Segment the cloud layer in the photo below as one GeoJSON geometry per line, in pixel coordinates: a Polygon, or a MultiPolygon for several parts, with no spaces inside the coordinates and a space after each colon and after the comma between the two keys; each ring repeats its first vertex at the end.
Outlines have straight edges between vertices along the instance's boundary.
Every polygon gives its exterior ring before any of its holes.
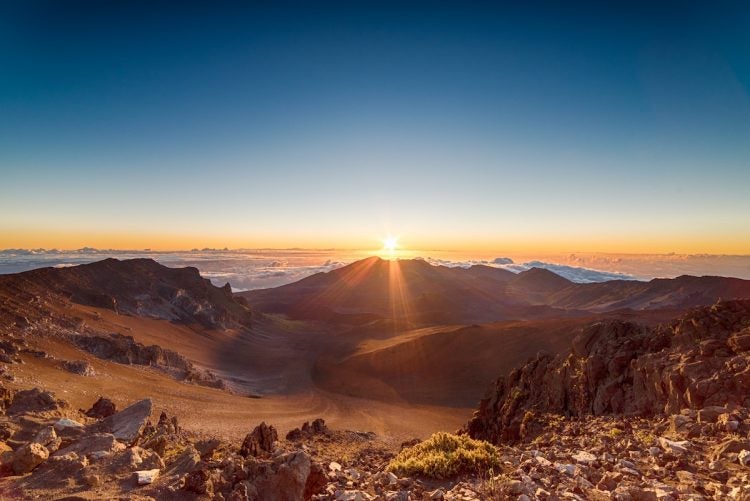
{"type": "MultiPolygon", "coordinates": [[[[328,250],[243,250],[205,249],[182,252],[155,252],[148,250],[117,251],[84,248],[70,251],[35,249],[12,249],[0,250],[0,273],[14,273],[41,267],[64,267],[87,263],[110,257],[124,259],[141,257],[152,258],[167,266],[193,266],[218,286],[229,282],[236,291],[273,287],[293,282],[319,272],[326,272],[367,256],[367,253],[353,251],[347,252],[328,250]]],[[[673,277],[684,274],[733,276],[750,279],[750,256],[684,255],[673,254],[651,255],[575,254],[548,256],[538,259],[515,259],[505,256],[480,259],[460,259],[451,254],[436,253],[423,259],[432,264],[453,267],[468,267],[474,265],[483,265],[501,268],[517,273],[534,267],[545,268],[573,281],[582,283],[612,280],[647,280],[657,277],[673,277]]]]}

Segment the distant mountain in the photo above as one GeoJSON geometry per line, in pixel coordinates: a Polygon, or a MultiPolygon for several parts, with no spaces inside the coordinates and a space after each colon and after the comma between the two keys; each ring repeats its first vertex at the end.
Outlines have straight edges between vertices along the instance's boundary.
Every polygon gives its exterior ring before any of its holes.
{"type": "Polygon", "coordinates": [[[109,258],[98,262],[67,268],[42,268],[11,275],[0,275],[0,311],[13,309],[18,314],[27,310],[25,302],[56,295],[75,303],[105,308],[121,313],[188,323],[197,323],[209,328],[219,328],[249,323],[251,314],[243,300],[234,297],[228,284],[221,288],[215,286],[207,279],[202,278],[195,267],[169,268],[149,259],[118,260],[109,258]]]}
{"type": "Polygon", "coordinates": [[[522,297],[516,298],[507,292],[509,285],[520,276],[503,269],[485,266],[474,266],[468,269],[434,266],[422,260],[388,260],[372,257],[329,272],[316,274],[294,283],[271,289],[255,290],[235,294],[247,299],[254,307],[266,312],[286,314],[294,318],[358,324],[380,319],[391,319],[413,325],[454,324],[479,323],[508,318],[539,318],[560,313],[545,307],[533,306],[522,297]]]}
{"type": "Polygon", "coordinates": [[[629,309],[638,310],[672,309],[677,310],[712,304],[718,300],[750,297],[750,281],[723,277],[679,277],[675,279],[656,279],[649,282],[618,280],[600,283],[582,284],[572,282],[547,269],[533,268],[517,274],[501,269],[483,265],[466,268],[454,268],[432,265],[422,260],[388,260],[372,257],[329,272],[316,274],[294,283],[271,289],[256,290],[238,293],[261,311],[285,314],[298,319],[311,319],[356,324],[382,319],[402,321],[415,325],[480,323],[511,319],[535,319],[559,316],[577,316],[589,312],[603,312],[629,309]]]}

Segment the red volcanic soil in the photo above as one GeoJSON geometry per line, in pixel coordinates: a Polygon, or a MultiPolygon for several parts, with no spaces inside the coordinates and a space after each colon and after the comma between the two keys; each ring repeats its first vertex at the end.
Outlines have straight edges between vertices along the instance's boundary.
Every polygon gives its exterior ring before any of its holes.
{"type": "Polygon", "coordinates": [[[659,304],[674,306],[675,311],[623,311],[606,314],[651,323],[675,316],[685,301],[709,301],[714,293],[744,294],[748,281],[692,277],[660,282],[613,282],[582,287],[541,269],[516,275],[503,270],[478,266],[467,269],[436,267],[422,261],[389,262],[374,258],[275,289],[235,295],[202,279],[194,268],[170,269],[148,260],[119,261],[113,260],[60,270],[46,269],[0,277],[0,337],[27,343],[19,358],[25,363],[10,365],[15,387],[41,386],[85,409],[101,394],[123,404],[148,396],[191,429],[237,438],[262,419],[274,423],[282,432],[312,418],[323,417],[333,427],[376,431],[395,440],[455,429],[465,422],[490,381],[542,351],[558,353],[566,349],[580,326],[601,317],[587,312],[559,310],[532,302],[543,299],[559,304],[622,305],[616,298],[641,291],[637,305],[646,305],[646,298],[661,297],[659,304]],[[155,364],[125,365],[78,348],[74,341],[82,336],[130,336],[140,352],[161,354],[159,360],[183,356],[199,370],[209,370],[226,382],[228,391],[180,381],[172,369],[155,364]],[[89,378],[65,371],[64,361],[88,360],[97,375],[89,378]],[[465,319],[497,320],[510,317],[516,320],[466,326],[465,319]],[[708,280],[714,285],[701,295],[692,292],[708,280]],[[276,309],[289,313],[292,318],[267,312],[276,309]],[[33,351],[43,351],[55,358],[39,358],[33,351]],[[545,318],[558,312],[562,318],[545,318]]]}

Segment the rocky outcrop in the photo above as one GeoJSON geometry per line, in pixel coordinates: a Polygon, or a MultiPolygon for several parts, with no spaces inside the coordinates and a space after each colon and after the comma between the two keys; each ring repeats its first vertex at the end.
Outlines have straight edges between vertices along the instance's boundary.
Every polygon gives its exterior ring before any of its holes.
{"type": "Polygon", "coordinates": [[[227,389],[226,383],[210,371],[198,369],[194,364],[177,352],[154,345],[147,346],[135,341],[133,337],[115,333],[105,335],[72,335],[71,340],[75,345],[99,358],[123,364],[145,365],[160,368],[186,382],[203,386],[222,389],[227,389]]]}
{"type": "Polygon", "coordinates": [[[329,433],[329,431],[325,423],[325,420],[321,418],[317,418],[311,422],[304,422],[301,428],[295,428],[288,432],[286,436],[286,439],[291,441],[300,440],[304,438],[309,438],[315,435],[325,435],[329,433]]]}
{"type": "Polygon", "coordinates": [[[50,392],[44,391],[37,388],[19,391],[14,394],[10,404],[7,409],[7,413],[11,415],[35,412],[55,412],[65,407],[65,403],[56,399],[54,395],[50,392]]]}
{"type": "Polygon", "coordinates": [[[251,433],[247,434],[240,448],[240,455],[244,457],[260,457],[268,454],[272,452],[275,444],[278,440],[278,434],[275,428],[266,424],[265,422],[261,422],[260,425],[256,426],[251,433]]]}
{"type": "Polygon", "coordinates": [[[667,415],[677,413],[684,408],[697,410],[710,406],[750,406],[750,300],[725,302],[692,311],[671,325],[648,328],[632,322],[610,321],[593,324],[581,330],[575,337],[570,352],[554,357],[542,354],[497,381],[465,429],[471,436],[499,443],[533,437],[537,430],[533,421],[534,413],[551,413],[577,417],[608,415],[667,415]]]}

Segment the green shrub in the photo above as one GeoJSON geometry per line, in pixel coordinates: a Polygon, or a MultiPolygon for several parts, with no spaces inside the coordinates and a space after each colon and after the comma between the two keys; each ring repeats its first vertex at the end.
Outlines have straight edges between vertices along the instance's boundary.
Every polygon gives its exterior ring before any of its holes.
{"type": "Polygon", "coordinates": [[[487,442],[473,439],[464,435],[455,435],[443,432],[438,432],[425,441],[401,451],[388,465],[388,470],[401,475],[422,475],[440,479],[454,476],[463,473],[475,473],[497,467],[501,464],[499,450],[487,442]]]}

